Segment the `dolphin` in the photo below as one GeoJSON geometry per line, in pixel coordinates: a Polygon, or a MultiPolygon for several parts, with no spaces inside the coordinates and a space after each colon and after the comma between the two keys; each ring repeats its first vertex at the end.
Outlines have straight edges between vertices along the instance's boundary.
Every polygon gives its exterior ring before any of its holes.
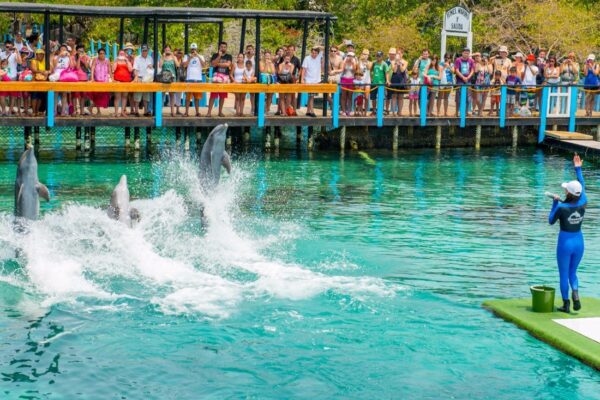
{"type": "Polygon", "coordinates": [[[38,181],[38,165],[32,148],[28,148],[22,155],[19,161],[15,183],[15,202],[14,213],[16,217],[22,217],[30,220],[34,220],[38,219],[39,213],[39,196],[49,202],[49,192],[47,187],[38,181]]]}
{"type": "Polygon", "coordinates": [[[203,146],[200,157],[200,179],[205,188],[214,186],[219,183],[221,171],[221,166],[224,166],[228,173],[231,173],[231,164],[230,157],[225,150],[226,133],[228,128],[228,124],[220,124],[212,130],[203,146]]]}
{"type": "Polygon", "coordinates": [[[126,175],[122,175],[119,182],[113,190],[109,207],[107,211],[109,218],[117,220],[125,224],[129,227],[132,227],[133,221],[139,221],[140,217],[139,211],[137,209],[130,207],[130,197],[128,188],[126,175]]]}

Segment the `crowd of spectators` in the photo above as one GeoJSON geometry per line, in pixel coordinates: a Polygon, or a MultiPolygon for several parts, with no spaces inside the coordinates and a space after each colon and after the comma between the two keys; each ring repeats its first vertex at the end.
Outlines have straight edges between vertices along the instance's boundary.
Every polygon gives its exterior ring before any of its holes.
{"type": "MultiPolygon", "coordinates": [[[[435,116],[458,116],[462,86],[468,86],[467,113],[474,116],[497,115],[499,111],[501,86],[507,86],[506,107],[508,116],[530,114],[539,108],[542,87],[546,85],[558,91],[566,85],[582,84],[585,94],[585,113],[591,117],[600,83],[600,67],[592,53],[580,64],[572,52],[560,58],[541,49],[526,56],[518,51],[511,55],[507,46],[501,46],[493,54],[474,52],[466,48],[457,56],[446,54],[441,58],[424,48],[416,60],[409,62],[401,48],[390,48],[387,53],[375,51],[374,58],[368,48],[358,52],[351,40],[331,46],[327,66],[321,45],[313,47],[303,60],[297,57],[295,45],[280,47],[274,52],[262,48],[258,58],[252,45],[246,46],[245,51],[234,58],[225,42],[219,43],[218,51],[207,60],[201,53],[196,43],[192,43],[186,55],[182,49],[166,46],[158,57],[154,57],[147,45],[143,43],[138,49],[127,42],[112,61],[102,47],[93,55],[88,54],[84,45],[69,37],[64,44],[51,43],[49,65],[46,65],[46,53],[36,34],[26,39],[18,32],[13,39],[6,40],[0,55],[0,81],[121,82],[189,82],[287,84],[316,84],[324,81],[326,68],[328,82],[340,85],[340,113],[345,116],[375,115],[378,104],[379,87],[384,86],[384,114],[396,116],[415,116],[419,114],[421,105],[426,104],[426,115],[435,116]]],[[[116,117],[152,115],[151,93],[89,92],[56,93],[56,114],[62,116],[99,114],[112,105],[116,117]]],[[[6,116],[43,115],[46,105],[46,94],[42,92],[0,92],[0,114],[6,116]]],[[[197,117],[201,115],[199,105],[204,94],[171,92],[166,97],[171,116],[189,116],[192,104],[197,117]]],[[[295,116],[300,102],[297,93],[280,93],[275,108],[272,94],[265,96],[266,114],[295,116]]],[[[234,116],[244,116],[247,100],[253,113],[257,98],[254,94],[234,93],[234,116]]],[[[219,116],[224,116],[223,110],[228,92],[211,92],[206,116],[211,116],[215,106],[219,116]]],[[[315,93],[309,93],[305,115],[315,117],[315,93]]]]}

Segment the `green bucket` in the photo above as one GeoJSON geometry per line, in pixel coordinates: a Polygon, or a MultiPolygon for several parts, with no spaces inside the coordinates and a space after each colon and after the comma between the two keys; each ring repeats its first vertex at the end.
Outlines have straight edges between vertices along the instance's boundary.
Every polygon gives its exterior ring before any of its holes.
{"type": "Polygon", "coordinates": [[[533,312],[545,313],[554,312],[554,307],[555,289],[551,287],[545,286],[536,285],[529,287],[532,295],[532,308],[533,312]]]}

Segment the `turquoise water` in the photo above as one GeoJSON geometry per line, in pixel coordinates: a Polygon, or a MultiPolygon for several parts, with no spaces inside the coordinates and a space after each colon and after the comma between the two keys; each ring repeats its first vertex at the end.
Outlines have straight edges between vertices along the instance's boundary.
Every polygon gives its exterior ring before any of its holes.
{"type": "MultiPolygon", "coordinates": [[[[119,150],[98,151],[91,158],[49,149],[40,155],[40,179],[50,187],[52,202],[42,205],[42,219],[31,226],[27,235],[13,233],[11,220],[16,151],[5,152],[0,167],[0,390],[3,398],[71,399],[76,398],[178,399],[189,398],[489,398],[500,399],[533,398],[600,399],[600,374],[481,309],[481,301],[490,298],[528,296],[528,284],[557,284],[554,250],[558,229],[546,224],[550,204],[543,191],[559,191],[561,182],[574,176],[568,159],[561,155],[548,155],[535,149],[497,149],[483,151],[459,150],[369,153],[375,164],[354,153],[297,153],[236,155],[233,175],[225,179],[215,195],[207,198],[197,188],[195,160],[174,151],[136,158],[119,150]],[[143,220],[131,230],[107,218],[103,210],[120,175],[125,173],[143,220]],[[201,204],[205,204],[209,227],[202,231],[198,217],[201,204]]],[[[585,222],[586,252],[580,270],[582,295],[600,296],[598,208],[598,166],[584,163],[590,201],[585,222]]]]}

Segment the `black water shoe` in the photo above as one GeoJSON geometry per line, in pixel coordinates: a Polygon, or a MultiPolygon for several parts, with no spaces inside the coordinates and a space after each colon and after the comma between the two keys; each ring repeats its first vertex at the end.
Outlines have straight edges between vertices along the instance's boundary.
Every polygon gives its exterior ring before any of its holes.
{"type": "Polygon", "coordinates": [[[570,300],[563,300],[563,307],[559,307],[557,310],[561,312],[570,313],[570,300]]]}
{"type": "Polygon", "coordinates": [[[573,308],[576,312],[577,311],[581,309],[581,303],[579,297],[578,290],[573,290],[572,292],[573,308]]]}

